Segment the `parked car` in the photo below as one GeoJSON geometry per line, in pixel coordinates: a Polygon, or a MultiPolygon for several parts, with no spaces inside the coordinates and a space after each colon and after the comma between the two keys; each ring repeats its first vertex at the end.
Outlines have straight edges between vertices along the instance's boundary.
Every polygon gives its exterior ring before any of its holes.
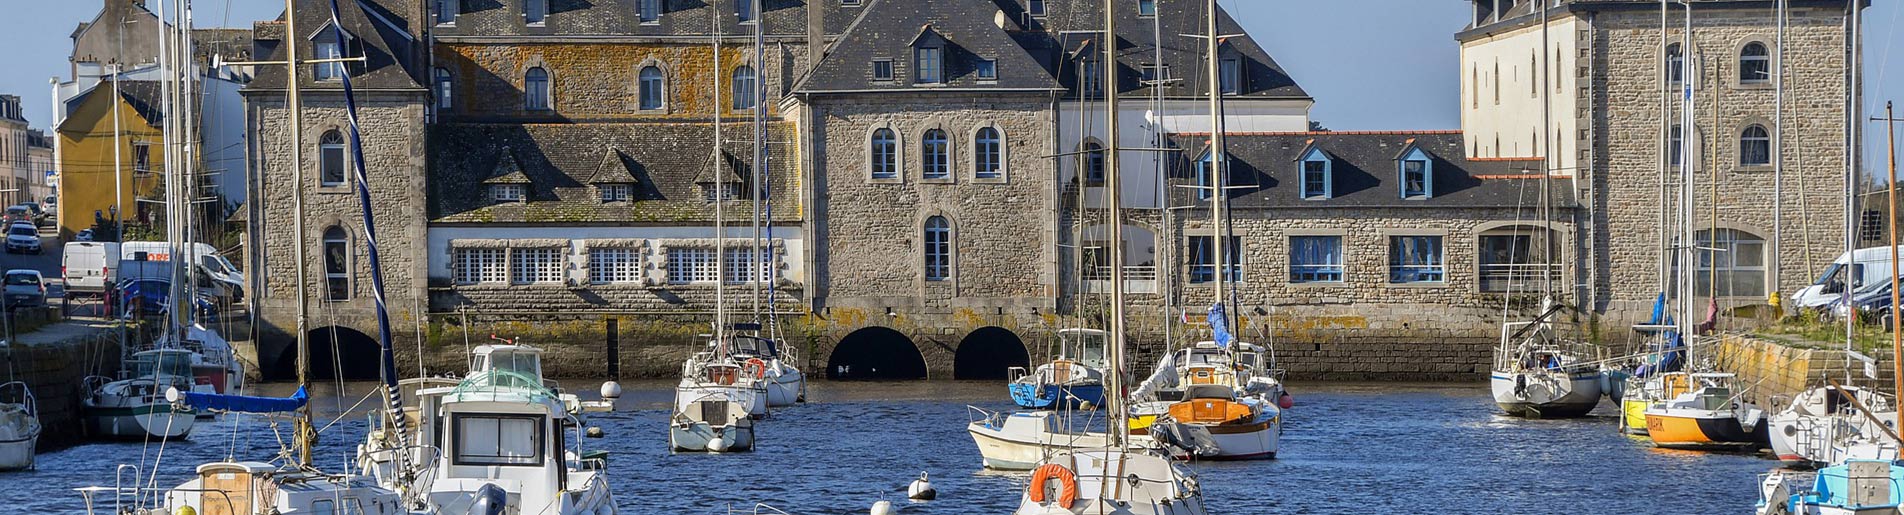
{"type": "Polygon", "coordinates": [[[1841,300],[1846,289],[1847,278],[1851,284],[1849,289],[1855,292],[1868,286],[1874,282],[1887,282],[1893,273],[1890,247],[1868,247],[1841,254],[1826,268],[1814,282],[1791,294],[1789,303],[1797,309],[1830,309],[1830,305],[1841,300]]]}
{"type": "Polygon", "coordinates": [[[75,234],[74,241],[83,242],[90,242],[94,241],[93,229],[84,229],[75,234]]]}
{"type": "Polygon", "coordinates": [[[8,310],[21,307],[44,307],[47,302],[47,289],[42,276],[39,271],[27,269],[14,269],[5,272],[4,281],[4,295],[5,305],[8,310]]]}
{"type": "Polygon", "coordinates": [[[39,254],[43,251],[38,228],[30,222],[13,222],[8,227],[6,235],[5,253],[26,253],[39,254]]]}
{"type": "Polygon", "coordinates": [[[32,201],[27,201],[18,205],[28,208],[28,211],[36,218],[42,217],[46,215],[46,211],[38,202],[32,201]]]}
{"type": "Polygon", "coordinates": [[[23,222],[32,223],[34,217],[32,209],[22,205],[15,205],[7,207],[5,218],[5,222],[9,225],[15,222],[23,222]]]}
{"type": "Polygon", "coordinates": [[[75,241],[66,243],[61,256],[62,274],[66,282],[67,299],[78,296],[93,296],[104,297],[110,288],[118,282],[120,255],[119,244],[114,242],[75,241]]]}
{"type": "MultiPolygon", "coordinates": [[[[148,278],[129,278],[119,282],[115,287],[118,294],[118,312],[128,319],[161,317],[169,312],[172,306],[169,299],[172,282],[164,279],[148,278]]],[[[216,317],[219,312],[216,298],[208,294],[201,293],[195,296],[194,306],[202,317],[216,317]]]]}

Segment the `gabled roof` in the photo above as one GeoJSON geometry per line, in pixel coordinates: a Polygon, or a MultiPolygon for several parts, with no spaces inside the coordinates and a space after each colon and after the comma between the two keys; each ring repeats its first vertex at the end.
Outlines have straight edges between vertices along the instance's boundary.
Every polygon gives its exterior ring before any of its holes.
{"type": "Polygon", "coordinates": [[[868,0],[862,14],[828,50],[827,54],[795,88],[797,94],[880,91],[905,92],[947,91],[1051,91],[1060,87],[1045,65],[1031,55],[1010,33],[994,24],[1000,10],[989,0],[868,0]],[[949,41],[943,56],[943,83],[914,86],[913,42],[931,33],[949,41]],[[885,58],[892,61],[894,81],[873,80],[872,61],[885,58]],[[980,81],[977,77],[977,62],[986,59],[995,60],[997,81],[980,81]]]}
{"type": "MultiPolygon", "coordinates": [[[[120,97],[136,114],[150,126],[156,127],[163,123],[164,113],[160,108],[162,96],[161,84],[156,81],[120,80],[119,85],[120,97]]],[[[87,91],[70,99],[66,103],[68,112],[75,112],[80,107],[97,96],[101,98],[109,98],[113,89],[113,82],[109,80],[99,82],[87,91]]],[[[85,127],[66,127],[67,123],[79,124],[87,122],[69,116],[56,130],[85,130],[85,127]]]]}
{"type": "Polygon", "coordinates": [[[589,184],[633,184],[639,182],[630,170],[630,164],[638,164],[629,159],[620,148],[610,147],[604,151],[602,160],[588,181],[589,184]]]}
{"type": "MultiPolygon", "coordinates": [[[[1419,207],[1460,208],[1534,208],[1542,186],[1550,188],[1557,209],[1577,207],[1569,177],[1542,177],[1539,159],[1467,159],[1462,133],[1454,131],[1418,131],[1414,132],[1332,132],[1234,133],[1226,137],[1231,186],[1256,186],[1231,190],[1230,205],[1240,209],[1317,209],[1419,207]],[[1433,198],[1402,200],[1395,163],[1411,149],[1421,149],[1432,161],[1433,198]],[[1325,152],[1332,160],[1332,198],[1325,200],[1303,200],[1296,190],[1300,187],[1298,162],[1310,151],[1325,152]]],[[[1184,149],[1194,145],[1207,147],[1208,133],[1185,133],[1172,136],[1184,149]]],[[[1193,170],[1186,155],[1178,170],[1193,170]]],[[[1195,177],[1178,177],[1191,182],[1195,177]]]]}
{"type": "MultiPolygon", "coordinates": [[[[1114,0],[1118,15],[1119,90],[1134,95],[1149,94],[1151,86],[1142,85],[1142,66],[1155,63],[1160,52],[1169,77],[1181,80],[1159,85],[1165,97],[1195,97],[1207,95],[1205,40],[1183,36],[1206,34],[1208,22],[1205,2],[1158,1],[1156,19],[1139,15],[1138,0],[1114,0]]],[[[1267,51],[1258,44],[1224,7],[1218,7],[1218,29],[1221,34],[1235,36],[1222,39],[1224,53],[1241,58],[1245,64],[1243,90],[1233,97],[1251,98],[1306,99],[1311,98],[1267,51]]],[[[1075,42],[1080,39],[1100,37],[1104,28],[1103,2],[1095,1],[1050,1],[1038,35],[1054,41],[1044,45],[1076,50],[1075,42]]],[[[1055,73],[1075,95],[1077,89],[1076,72],[1066,59],[1055,73]]],[[[1229,6],[1242,8],[1275,9],[1270,2],[1225,2],[1229,6]]]]}
{"type": "Polygon", "coordinates": [[[489,178],[482,181],[483,184],[531,184],[531,182],[518,163],[513,151],[509,147],[505,147],[500,150],[495,166],[489,178]]]}
{"type": "MultiPolygon", "coordinates": [[[[352,86],[359,90],[423,90],[414,70],[420,70],[423,63],[418,62],[418,43],[408,29],[380,12],[404,12],[378,6],[379,2],[402,3],[408,0],[338,0],[337,20],[343,30],[353,38],[353,47],[360,47],[367,61],[360,63],[350,63],[352,86]]],[[[331,21],[330,0],[297,0],[299,31],[304,34],[286,35],[282,14],[277,20],[253,24],[254,55],[263,61],[281,61],[285,59],[285,37],[296,37],[300,59],[312,59],[314,49],[310,38],[331,21]]],[[[283,66],[258,66],[255,78],[245,90],[283,90],[286,79],[283,66]]],[[[303,89],[310,90],[341,89],[341,81],[316,81],[308,66],[299,73],[303,89]]]]}
{"type": "Polygon", "coordinates": [[[742,164],[737,156],[727,149],[722,149],[709,165],[704,167],[696,176],[695,183],[701,185],[712,184],[717,182],[726,183],[739,183],[744,182],[741,177],[741,170],[742,164]]]}

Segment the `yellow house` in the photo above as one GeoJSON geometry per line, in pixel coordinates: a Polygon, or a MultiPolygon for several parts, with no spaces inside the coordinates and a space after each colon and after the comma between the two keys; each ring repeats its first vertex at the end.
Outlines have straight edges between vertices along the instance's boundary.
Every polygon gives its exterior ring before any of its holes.
{"type": "Polygon", "coordinates": [[[113,219],[116,206],[123,206],[122,220],[136,221],[140,210],[136,199],[149,197],[162,182],[160,174],[164,171],[164,150],[161,127],[163,113],[159,110],[161,94],[158,81],[121,80],[118,85],[119,94],[115,99],[113,82],[105,81],[69,102],[70,114],[56,129],[59,140],[58,167],[61,172],[58,205],[58,220],[61,239],[68,239],[76,232],[94,227],[97,219],[113,219]],[[114,111],[118,113],[119,138],[114,137],[114,111]],[[120,153],[115,161],[114,145],[120,153]],[[120,196],[115,203],[115,190],[120,196]]]}

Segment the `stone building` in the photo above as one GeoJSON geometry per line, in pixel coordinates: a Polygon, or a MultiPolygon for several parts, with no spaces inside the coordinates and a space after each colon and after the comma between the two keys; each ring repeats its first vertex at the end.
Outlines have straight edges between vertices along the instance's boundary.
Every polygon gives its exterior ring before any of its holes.
{"type": "Polygon", "coordinates": [[[1865,1],[1791,0],[1782,35],[1772,1],[1692,1],[1688,5],[1633,1],[1547,1],[1544,36],[1539,0],[1476,0],[1472,26],[1456,34],[1462,48],[1462,114],[1469,157],[1542,157],[1551,144],[1551,174],[1570,183],[1582,206],[1570,221],[1574,260],[1565,302],[1587,307],[1615,330],[1646,318],[1673,265],[1671,247],[1681,245],[1662,221],[1678,212],[1676,190],[1661,188],[1661,177],[1679,180],[1679,159],[1687,159],[1695,175],[1696,245],[1717,248],[1715,265],[1696,276],[1699,302],[1715,293],[1723,307],[1767,304],[1769,296],[1808,284],[1843,247],[1843,195],[1846,172],[1847,62],[1851,52],[1849,12],[1865,1]],[[1552,131],[1541,131],[1543,98],[1551,102],[1552,131]],[[1692,109],[1693,126],[1681,127],[1681,113],[1692,109]],[[1688,106],[1682,96],[1689,80],[1695,97],[1688,106]]]}
{"type": "Polygon", "coordinates": [[[375,377],[376,322],[364,236],[342,80],[347,73],[355,90],[365,168],[376,221],[386,298],[395,333],[408,334],[423,321],[427,265],[425,116],[429,98],[419,71],[425,69],[425,45],[417,38],[422,6],[403,0],[339,2],[340,42],[327,0],[301,0],[297,5],[297,33],[288,33],[284,19],[254,24],[255,52],[261,61],[308,60],[320,57],[364,57],[361,62],[300,65],[301,121],[300,141],[293,141],[287,104],[288,77],[283,66],[259,66],[254,80],[243,89],[248,123],[257,137],[246,141],[247,165],[252,172],[246,217],[252,223],[244,268],[251,272],[251,307],[259,316],[259,337],[277,345],[260,345],[260,365],[267,377],[289,377],[296,358],[288,344],[302,325],[312,341],[331,345],[312,345],[314,363],[330,363],[332,348],[362,359],[340,360],[348,377],[375,377]],[[300,145],[302,162],[291,163],[291,145],[300,145]],[[298,320],[299,303],[304,303],[309,318],[298,320]],[[299,264],[296,249],[302,246],[306,260],[299,264]],[[299,288],[300,267],[307,284],[299,288]],[[295,167],[303,182],[293,181],[295,167]]]}
{"type": "Polygon", "coordinates": [[[0,200],[9,206],[35,198],[29,188],[28,135],[29,125],[25,118],[20,97],[16,95],[0,95],[0,190],[11,190],[0,194],[0,200]]]}
{"type": "Polygon", "coordinates": [[[59,231],[63,238],[91,228],[101,221],[117,218],[131,223],[141,220],[143,211],[137,199],[148,198],[156,192],[169,159],[162,135],[161,87],[156,81],[108,80],[67,101],[63,119],[55,128],[57,163],[63,184],[58,193],[59,231]]]}
{"type": "Polygon", "coordinates": [[[29,175],[27,188],[30,198],[44,203],[46,198],[54,196],[58,175],[54,160],[54,142],[40,129],[30,129],[27,136],[28,170],[29,175]]]}

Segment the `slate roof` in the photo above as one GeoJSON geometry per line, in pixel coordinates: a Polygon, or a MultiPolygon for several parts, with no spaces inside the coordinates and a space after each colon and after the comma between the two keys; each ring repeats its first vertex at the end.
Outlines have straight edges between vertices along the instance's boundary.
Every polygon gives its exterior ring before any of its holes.
{"type": "MultiPolygon", "coordinates": [[[[479,36],[571,36],[706,37],[714,29],[709,16],[721,15],[721,33],[729,35],[751,35],[753,26],[740,24],[734,14],[734,0],[661,0],[663,13],[654,23],[643,23],[640,19],[639,0],[550,0],[549,12],[541,26],[529,26],[522,16],[520,0],[461,0],[461,13],[456,15],[453,23],[436,25],[432,30],[438,37],[479,36]]],[[[803,36],[807,33],[807,0],[763,0],[762,10],[768,34],[803,36]]],[[[827,2],[823,29],[826,34],[838,34],[860,13],[861,7],[840,5],[839,0],[816,0],[827,2]]]]}
{"type": "Polygon", "coordinates": [[[909,91],[1057,90],[1059,85],[1047,66],[1031,55],[1010,33],[993,23],[1000,10],[991,0],[869,0],[864,12],[828,50],[823,60],[795,88],[796,93],[817,93],[859,91],[909,91]],[[913,41],[936,34],[945,40],[943,84],[914,85],[913,41]],[[875,80],[872,72],[875,59],[891,59],[894,81],[875,80]],[[981,82],[977,76],[977,63],[985,59],[996,60],[997,80],[981,82]]]}
{"type": "MultiPolygon", "coordinates": [[[[404,27],[403,22],[389,13],[405,11],[379,5],[375,2],[405,2],[409,0],[338,0],[339,19],[345,31],[354,38],[367,61],[360,63],[350,63],[352,86],[358,90],[423,89],[415,72],[423,66],[419,59],[421,42],[404,27]]],[[[281,61],[285,59],[283,41],[284,37],[298,37],[299,59],[311,59],[314,48],[310,40],[321,30],[329,31],[330,0],[298,0],[298,30],[302,34],[286,35],[282,14],[277,20],[256,23],[253,30],[254,54],[261,61],[281,61]]],[[[245,90],[283,90],[286,80],[283,66],[257,66],[255,78],[245,90]]],[[[299,70],[303,90],[341,90],[341,81],[315,81],[311,66],[299,70]]]]}
{"type": "MultiPolygon", "coordinates": [[[[1118,19],[1120,76],[1121,92],[1148,95],[1152,90],[1140,82],[1143,65],[1156,62],[1159,49],[1169,77],[1181,80],[1159,86],[1166,97],[1194,97],[1206,95],[1208,90],[1204,40],[1184,35],[1207,33],[1206,2],[1157,1],[1158,18],[1139,16],[1138,0],[1116,0],[1115,7],[1120,14],[1118,19]],[[1160,33],[1162,46],[1156,49],[1160,33]]],[[[1220,6],[1218,26],[1222,35],[1239,35],[1223,40],[1225,54],[1240,57],[1244,65],[1243,88],[1238,97],[1307,99],[1311,98],[1280,65],[1220,6]]],[[[1033,20],[1038,36],[1051,39],[1039,45],[1059,48],[1066,52],[1076,51],[1088,40],[1098,39],[1104,28],[1103,2],[1087,0],[1058,0],[1047,2],[1047,16],[1033,20]]],[[[1075,95],[1077,73],[1065,58],[1056,74],[1075,95]]],[[[1260,9],[1274,8],[1269,6],[1255,6],[1260,9]]],[[[1253,6],[1258,2],[1243,2],[1253,6]]]]}
{"type": "MultiPolygon", "coordinates": [[[[161,84],[156,81],[121,80],[119,83],[120,95],[139,117],[155,128],[163,123],[164,112],[160,109],[162,98],[161,84]]],[[[91,88],[66,102],[68,112],[76,110],[96,94],[110,95],[112,88],[112,81],[101,81],[91,88]]],[[[76,119],[69,117],[57,130],[75,129],[65,127],[66,123],[83,123],[76,119]]]]}
{"type": "MultiPolygon", "coordinates": [[[[1314,132],[1231,134],[1226,141],[1231,160],[1230,185],[1255,187],[1230,190],[1231,207],[1242,209],[1328,209],[1351,208],[1538,208],[1540,159],[1534,158],[1506,159],[1467,159],[1462,134],[1457,131],[1417,131],[1413,132],[1314,132]],[[1398,173],[1401,154],[1412,144],[1432,157],[1432,198],[1402,200],[1398,173]],[[1333,197],[1326,200],[1301,199],[1298,160],[1313,146],[1332,157],[1333,197]]],[[[1194,161],[1208,151],[1208,133],[1173,135],[1173,142],[1186,150],[1176,168],[1179,183],[1194,183],[1194,161]]],[[[1577,208],[1569,179],[1558,177],[1544,181],[1551,189],[1556,209],[1577,208]]]]}
{"type": "MultiPolygon", "coordinates": [[[[551,124],[435,124],[430,126],[429,215],[434,223],[536,223],[540,224],[661,223],[712,223],[715,208],[705,202],[700,183],[713,168],[713,125],[705,123],[653,122],[643,123],[551,124]],[[483,185],[488,180],[519,175],[528,182],[527,202],[497,204],[490,201],[483,185]],[[595,185],[616,182],[608,179],[624,176],[634,185],[633,202],[603,204],[595,185]]],[[[771,202],[775,221],[799,222],[792,125],[788,123],[769,124],[771,202]]],[[[725,133],[736,138],[724,143],[735,180],[750,177],[752,146],[746,124],[729,124],[725,133]]],[[[728,204],[729,221],[741,221],[747,218],[745,201],[728,204]]]]}

